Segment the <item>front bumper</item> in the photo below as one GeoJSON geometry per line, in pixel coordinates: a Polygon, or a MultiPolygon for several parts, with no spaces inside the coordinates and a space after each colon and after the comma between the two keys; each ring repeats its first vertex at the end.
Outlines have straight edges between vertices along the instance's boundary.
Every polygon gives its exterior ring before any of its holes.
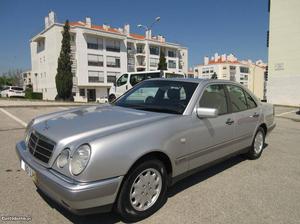
{"type": "Polygon", "coordinates": [[[38,164],[26,148],[24,141],[20,141],[16,146],[16,150],[18,157],[31,167],[35,172],[35,176],[34,181],[38,189],[53,200],[74,213],[79,214],[87,214],[110,211],[115,200],[123,178],[123,176],[116,177],[108,179],[86,183],[75,182],[65,178],[55,171],[38,164]]]}

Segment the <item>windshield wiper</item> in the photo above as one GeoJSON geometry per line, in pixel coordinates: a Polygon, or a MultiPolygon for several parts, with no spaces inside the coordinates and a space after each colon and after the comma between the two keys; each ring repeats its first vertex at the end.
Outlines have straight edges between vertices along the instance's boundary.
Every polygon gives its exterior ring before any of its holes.
{"type": "Polygon", "coordinates": [[[179,111],[167,108],[162,108],[146,107],[141,107],[143,108],[138,108],[138,109],[147,111],[160,112],[168,113],[177,114],[181,114],[179,111]]]}

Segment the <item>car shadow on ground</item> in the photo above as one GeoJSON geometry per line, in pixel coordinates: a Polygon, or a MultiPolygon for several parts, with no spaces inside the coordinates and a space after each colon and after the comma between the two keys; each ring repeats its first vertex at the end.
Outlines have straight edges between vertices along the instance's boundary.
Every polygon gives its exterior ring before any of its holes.
{"type": "Polygon", "coordinates": [[[236,156],[229,159],[207,168],[201,171],[199,171],[192,175],[179,181],[169,188],[168,193],[168,197],[172,197],[188,188],[214,176],[236,165],[245,160],[246,160],[246,158],[242,156],[236,156]]]}
{"type": "MultiPolygon", "coordinates": [[[[195,185],[228,169],[246,160],[246,156],[238,155],[228,159],[224,161],[198,172],[179,181],[171,187],[169,188],[168,193],[168,197],[172,197],[194,185],[195,185]]],[[[37,189],[37,191],[44,200],[53,208],[60,212],[64,216],[71,222],[77,224],[87,224],[85,223],[94,224],[104,223],[111,224],[123,221],[117,216],[113,212],[109,213],[90,215],[80,216],[73,214],[64,208],[59,205],[51,199],[44,194],[44,193],[37,189]]],[[[268,149],[267,148],[268,144],[264,144],[264,150],[268,149]]]]}

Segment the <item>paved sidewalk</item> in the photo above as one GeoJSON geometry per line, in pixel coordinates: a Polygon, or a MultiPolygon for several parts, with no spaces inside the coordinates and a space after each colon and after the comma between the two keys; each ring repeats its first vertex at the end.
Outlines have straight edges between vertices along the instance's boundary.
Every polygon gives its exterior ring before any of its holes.
{"type": "Polygon", "coordinates": [[[95,104],[96,103],[87,103],[69,102],[65,102],[49,101],[35,100],[17,99],[12,99],[0,98],[0,108],[15,107],[33,107],[31,106],[45,107],[68,106],[77,106],[90,104],[88,105],[95,104]]]}
{"type": "Polygon", "coordinates": [[[294,108],[292,107],[276,106],[275,107],[275,112],[276,110],[275,116],[277,117],[289,119],[298,122],[300,122],[300,115],[296,113],[300,110],[300,109],[295,107],[294,108]]]}

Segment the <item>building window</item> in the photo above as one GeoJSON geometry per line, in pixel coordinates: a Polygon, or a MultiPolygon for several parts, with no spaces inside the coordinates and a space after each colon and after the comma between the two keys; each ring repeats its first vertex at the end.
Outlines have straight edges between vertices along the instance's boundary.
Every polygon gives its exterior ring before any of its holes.
{"type": "Polygon", "coordinates": [[[121,68],[120,67],[120,59],[119,57],[115,57],[107,56],[107,67],[121,68]]]}
{"type": "Polygon", "coordinates": [[[176,57],[176,51],[174,50],[169,50],[168,53],[168,57],[174,57],[172,58],[176,57]]]}
{"type": "Polygon", "coordinates": [[[159,62],[159,59],[157,58],[150,58],[150,67],[157,67],[159,62]]]}
{"type": "Polygon", "coordinates": [[[230,70],[236,70],[236,67],[234,66],[230,66],[230,70]]]}
{"type": "Polygon", "coordinates": [[[85,96],[85,89],[79,89],[79,95],[83,97],[85,96]]]}
{"type": "Polygon", "coordinates": [[[118,40],[107,39],[106,42],[106,50],[109,51],[116,52],[120,52],[120,41],[118,40]]]}
{"type": "Polygon", "coordinates": [[[168,67],[171,68],[176,68],[176,61],[174,60],[168,60],[168,67]]]}
{"type": "Polygon", "coordinates": [[[38,53],[44,50],[45,48],[45,41],[43,40],[41,40],[37,42],[37,53],[38,53]]]}
{"type": "Polygon", "coordinates": [[[240,67],[240,72],[243,73],[249,73],[249,68],[247,67],[240,67]]]}
{"type": "Polygon", "coordinates": [[[150,54],[153,55],[159,55],[159,47],[155,46],[151,46],[149,47],[150,51],[150,54]]]}
{"type": "Polygon", "coordinates": [[[117,77],[121,74],[120,73],[114,72],[108,72],[107,75],[107,82],[110,83],[114,83],[114,85],[116,85],[116,81],[117,77]]]}
{"type": "Polygon", "coordinates": [[[102,71],[88,71],[88,82],[93,83],[104,83],[104,72],[102,71]]]}
{"type": "Polygon", "coordinates": [[[248,80],[248,75],[244,75],[244,80],[248,80]]]}
{"type": "Polygon", "coordinates": [[[142,45],[137,45],[137,53],[139,54],[143,54],[144,52],[144,46],[142,45]]]}
{"type": "Polygon", "coordinates": [[[87,40],[87,48],[90,49],[103,49],[103,39],[101,38],[92,37],[88,37],[87,40]]]}
{"type": "Polygon", "coordinates": [[[94,66],[103,67],[103,56],[101,55],[88,54],[88,65],[90,66],[94,66]]]}

